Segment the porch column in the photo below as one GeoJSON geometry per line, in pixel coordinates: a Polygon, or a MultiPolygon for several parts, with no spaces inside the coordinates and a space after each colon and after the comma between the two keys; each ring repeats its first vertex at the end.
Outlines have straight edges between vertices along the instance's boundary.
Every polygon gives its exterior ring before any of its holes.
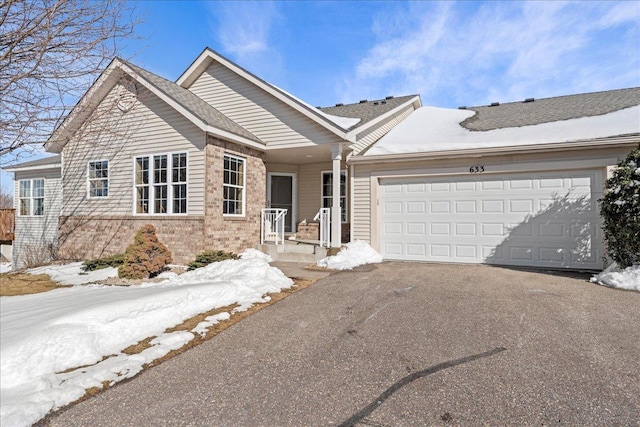
{"type": "Polygon", "coordinates": [[[331,220],[331,247],[338,248],[341,246],[341,218],[340,195],[341,170],[342,150],[342,143],[332,147],[332,197],[331,220]]]}

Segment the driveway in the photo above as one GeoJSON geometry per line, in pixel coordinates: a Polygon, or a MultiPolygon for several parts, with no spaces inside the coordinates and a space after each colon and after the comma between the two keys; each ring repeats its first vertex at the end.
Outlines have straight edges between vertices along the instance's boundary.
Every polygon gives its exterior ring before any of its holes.
{"type": "Polygon", "coordinates": [[[141,425],[310,426],[343,425],[382,426],[455,425],[610,425],[640,425],[640,293],[609,289],[589,283],[585,275],[558,275],[485,266],[384,263],[330,276],[240,322],[204,344],[147,371],[133,379],[45,420],[45,425],[137,426],[141,425]]]}

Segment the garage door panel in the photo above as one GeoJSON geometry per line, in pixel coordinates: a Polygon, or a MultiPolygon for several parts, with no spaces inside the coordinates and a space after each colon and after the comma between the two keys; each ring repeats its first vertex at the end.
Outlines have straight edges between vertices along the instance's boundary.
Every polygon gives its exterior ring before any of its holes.
{"type": "Polygon", "coordinates": [[[461,200],[459,201],[455,201],[455,208],[454,213],[459,214],[475,214],[476,212],[476,202],[472,200],[461,200]]]}
{"type": "Polygon", "coordinates": [[[451,249],[450,245],[444,244],[431,244],[429,248],[430,248],[430,253],[432,257],[438,258],[447,258],[447,259],[451,257],[451,249]]]}
{"type": "Polygon", "coordinates": [[[429,212],[433,214],[444,213],[448,214],[451,212],[450,207],[450,202],[448,201],[431,201],[429,205],[430,209],[429,208],[429,212]]]}
{"type": "Polygon", "coordinates": [[[481,200],[481,212],[487,214],[504,213],[504,200],[481,200]]]}
{"type": "Polygon", "coordinates": [[[387,214],[396,214],[403,213],[403,204],[400,202],[385,202],[384,205],[384,213],[387,214]]]}
{"type": "Polygon", "coordinates": [[[601,182],[599,170],[558,173],[517,174],[430,178],[411,178],[381,181],[381,248],[384,258],[431,261],[485,263],[528,266],[600,268],[601,242],[593,248],[591,243],[603,241],[596,202],[599,193],[591,191],[596,182],[601,182]]]}

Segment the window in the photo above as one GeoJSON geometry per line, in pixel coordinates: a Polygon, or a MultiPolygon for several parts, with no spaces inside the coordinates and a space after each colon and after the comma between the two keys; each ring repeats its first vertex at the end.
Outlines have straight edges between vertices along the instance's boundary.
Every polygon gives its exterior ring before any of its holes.
{"type": "Polygon", "coordinates": [[[187,213],[187,153],[169,153],[146,156],[135,157],[135,180],[134,184],[135,202],[135,214],[182,214],[187,213]]]}
{"type": "MultiPolygon", "coordinates": [[[[333,172],[322,172],[322,208],[330,208],[332,205],[333,172]]],[[[340,196],[341,218],[341,222],[347,222],[346,195],[346,171],[342,171],[340,181],[340,196]]]]}
{"type": "Polygon", "coordinates": [[[35,179],[31,180],[23,180],[19,181],[19,215],[24,216],[40,216],[44,215],[44,179],[35,179]]]}
{"type": "Polygon", "coordinates": [[[236,215],[241,216],[245,214],[244,208],[245,188],[245,159],[226,154],[224,155],[223,178],[223,215],[236,215]]]}
{"type": "Polygon", "coordinates": [[[88,164],[89,197],[90,198],[95,198],[108,197],[109,178],[108,163],[107,159],[100,161],[90,161],[88,164]]]}

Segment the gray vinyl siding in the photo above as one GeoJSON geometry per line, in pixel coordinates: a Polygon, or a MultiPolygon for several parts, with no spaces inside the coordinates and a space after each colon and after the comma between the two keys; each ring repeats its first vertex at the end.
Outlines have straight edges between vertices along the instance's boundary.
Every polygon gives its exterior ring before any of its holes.
{"type": "Polygon", "coordinates": [[[95,113],[63,149],[64,167],[63,181],[65,200],[62,210],[63,215],[126,215],[134,213],[134,160],[135,156],[180,152],[187,152],[187,213],[191,215],[204,215],[205,158],[204,151],[205,133],[157,96],[139,87],[138,100],[132,109],[126,112],[120,111],[115,105],[117,85],[102,102],[95,113]],[[87,166],[89,161],[109,160],[109,195],[104,198],[87,198],[87,166]]]}
{"type": "MultiPolygon", "coordinates": [[[[332,171],[332,162],[325,163],[318,163],[302,165],[298,177],[298,221],[305,219],[310,223],[318,211],[321,207],[321,173],[324,171],[332,171]]],[[[347,204],[350,204],[349,195],[349,180],[347,175],[347,204]]],[[[343,171],[347,169],[343,161],[340,169],[343,171]]]]}
{"type": "Polygon", "coordinates": [[[357,135],[357,142],[353,146],[353,154],[356,155],[370,146],[387,133],[412,113],[415,109],[412,104],[396,114],[389,117],[381,123],[357,135]]]}
{"type": "Polygon", "coordinates": [[[58,222],[62,201],[62,187],[60,170],[46,170],[15,172],[14,191],[14,206],[16,210],[15,225],[15,239],[13,243],[13,261],[15,269],[23,268],[30,258],[41,257],[43,261],[50,261],[49,256],[57,245],[58,231],[58,222]],[[25,216],[19,215],[19,180],[44,179],[44,216],[25,216]]]}
{"type": "Polygon", "coordinates": [[[353,217],[351,221],[351,231],[354,240],[363,240],[370,243],[371,239],[371,183],[370,172],[360,167],[355,167],[353,181],[353,207],[352,212],[353,217]]]}
{"type": "Polygon", "coordinates": [[[270,146],[274,147],[292,144],[320,144],[338,141],[338,137],[302,114],[218,63],[214,62],[208,67],[188,89],[227,116],[251,132],[270,146]]]}

